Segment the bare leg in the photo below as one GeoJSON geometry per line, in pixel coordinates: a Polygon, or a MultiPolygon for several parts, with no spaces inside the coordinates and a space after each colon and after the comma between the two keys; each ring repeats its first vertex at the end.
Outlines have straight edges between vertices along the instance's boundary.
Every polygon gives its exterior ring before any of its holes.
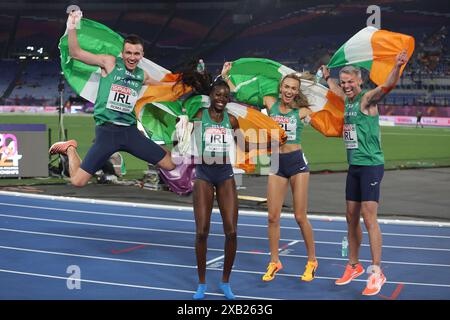
{"type": "Polygon", "coordinates": [[[199,283],[203,284],[206,283],[206,265],[207,243],[208,233],[209,235],[210,221],[214,198],[214,187],[204,180],[197,179],[194,183],[193,198],[194,196],[194,213],[196,225],[196,240],[195,244],[197,261],[197,268],[199,280],[199,283]]]}
{"type": "Polygon", "coordinates": [[[170,152],[166,151],[166,154],[163,159],[162,159],[156,164],[161,168],[169,171],[175,169],[176,166],[173,161],[170,152]]]}
{"type": "Polygon", "coordinates": [[[315,249],[314,236],[312,227],[307,217],[308,186],[309,184],[309,173],[299,173],[294,176],[290,179],[293,196],[294,210],[295,217],[298,224],[301,230],[302,235],[305,242],[306,247],[308,256],[308,261],[316,261],[315,249]]]}
{"type": "Polygon", "coordinates": [[[225,255],[222,282],[226,283],[228,282],[235,258],[237,246],[237,232],[238,210],[238,204],[236,187],[234,179],[228,179],[217,187],[217,198],[222,218],[225,237],[225,242],[224,249],[225,255]]]}
{"type": "Polygon", "coordinates": [[[347,207],[347,212],[346,217],[348,228],[349,255],[349,264],[355,264],[359,262],[359,250],[361,245],[362,239],[362,230],[360,224],[360,219],[361,203],[353,201],[346,201],[347,207]]]}
{"type": "Polygon", "coordinates": [[[91,174],[80,168],[81,160],[75,148],[70,146],[67,150],[67,154],[69,165],[69,171],[71,182],[74,186],[78,187],[82,187],[86,185],[92,176],[91,174]]]}
{"type": "Polygon", "coordinates": [[[275,263],[279,261],[279,250],[280,228],[280,219],[281,211],[285,196],[287,191],[288,185],[288,179],[275,175],[270,175],[268,179],[267,201],[268,209],[268,231],[269,245],[271,257],[271,262],[275,262],[275,263]]]}
{"type": "Polygon", "coordinates": [[[377,219],[377,215],[378,203],[375,201],[363,201],[361,204],[361,208],[362,214],[366,228],[368,232],[370,244],[373,265],[380,266],[381,264],[382,241],[382,237],[379,225],[377,219]]]}

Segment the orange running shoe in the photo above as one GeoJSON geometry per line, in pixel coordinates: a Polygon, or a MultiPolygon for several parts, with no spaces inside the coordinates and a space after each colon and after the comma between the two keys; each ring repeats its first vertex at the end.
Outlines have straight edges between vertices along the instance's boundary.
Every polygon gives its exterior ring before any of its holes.
{"type": "Polygon", "coordinates": [[[262,278],[263,281],[270,281],[274,279],[276,273],[283,268],[281,263],[279,260],[277,263],[273,262],[270,262],[267,268],[267,272],[266,273],[262,278]]]}
{"type": "Polygon", "coordinates": [[[69,141],[57,142],[55,143],[50,147],[49,152],[51,154],[59,154],[66,155],[67,151],[68,148],[72,146],[72,147],[77,148],[77,141],[75,140],[67,140],[69,141]]]}
{"type": "Polygon", "coordinates": [[[305,267],[305,269],[304,273],[301,277],[301,280],[308,282],[313,280],[315,276],[315,273],[317,269],[318,265],[318,261],[316,260],[312,261],[308,261],[305,267]]]}
{"type": "Polygon", "coordinates": [[[368,296],[372,296],[378,294],[386,281],[386,278],[382,272],[378,272],[380,273],[372,273],[369,277],[367,281],[367,285],[365,289],[363,290],[362,295],[368,296]]]}
{"type": "Polygon", "coordinates": [[[365,271],[363,267],[359,262],[355,267],[351,267],[353,266],[349,264],[347,264],[346,269],[342,277],[341,278],[336,280],[335,283],[337,285],[345,285],[349,283],[354,279],[358,277],[364,273],[365,271]]]}

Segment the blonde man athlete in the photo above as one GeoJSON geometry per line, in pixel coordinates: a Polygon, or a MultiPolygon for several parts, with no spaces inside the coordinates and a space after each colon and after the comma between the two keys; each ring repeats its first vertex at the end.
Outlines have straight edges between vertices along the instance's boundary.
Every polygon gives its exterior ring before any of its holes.
{"type": "Polygon", "coordinates": [[[365,288],[361,294],[370,296],[378,294],[386,280],[381,268],[382,237],[377,217],[381,181],[384,173],[384,156],[381,148],[379,118],[377,104],[395,87],[400,75],[401,68],[407,61],[407,54],[405,50],[397,56],[395,65],[385,83],[372,90],[362,90],[362,83],[361,72],[358,68],[347,66],[340,70],[339,79],[339,86],[330,76],[330,72],[326,66],[321,67],[326,81],[332,91],[338,95],[345,101],[344,128],[343,136],[346,149],[349,166],[346,183],[346,199],[349,248],[349,261],[342,277],[336,281],[336,285],[345,285],[364,273],[364,269],[358,260],[362,237],[362,230],[360,224],[360,215],[362,215],[369,237],[372,259],[372,269],[365,288]]]}

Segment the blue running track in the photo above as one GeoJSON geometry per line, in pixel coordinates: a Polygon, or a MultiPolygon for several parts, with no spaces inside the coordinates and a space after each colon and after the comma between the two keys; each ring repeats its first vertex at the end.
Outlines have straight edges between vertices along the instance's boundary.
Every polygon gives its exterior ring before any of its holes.
{"type": "MultiPolygon", "coordinates": [[[[0,299],[151,299],[190,300],[197,286],[197,276],[194,246],[195,226],[191,208],[152,206],[147,207],[51,197],[0,192],[0,299]],[[81,281],[76,280],[78,270],[81,281]]],[[[387,300],[404,299],[450,299],[450,227],[446,224],[409,224],[390,222],[381,223],[383,238],[383,268],[388,280],[378,296],[363,297],[361,293],[366,284],[367,274],[344,286],[338,287],[333,283],[344,271],[346,259],[341,256],[341,241],[346,232],[346,225],[342,218],[311,217],[316,239],[316,249],[319,265],[315,280],[307,284],[299,279],[306,262],[306,250],[299,229],[293,217],[283,217],[281,223],[280,258],[284,267],[272,282],[266,283],[260,280],[269,261],[266,218],[263,214],[240,213],[238,228],[238,250],[231,278],[231,285],[238,299],[287,299],[291,300],[318,299],[358,300],[363,299],[387,300]]],[[[214,213],[208,242],[207,299],[225,299],[219,290],[223,262],[223,234],[220,214],[214,213]]],[[[370,250],[365,232],[360,255],[364,267],[370,266],[370,250]]]]}

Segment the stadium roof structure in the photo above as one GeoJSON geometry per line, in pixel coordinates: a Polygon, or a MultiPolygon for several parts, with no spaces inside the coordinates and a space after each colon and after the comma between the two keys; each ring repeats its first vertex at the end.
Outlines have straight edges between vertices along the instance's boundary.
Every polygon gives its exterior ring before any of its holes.
{"type": "MultiPolygon", "coordinates": [[[[216,1],[196,0],[180,1],[174,0],[166,1],[118,0],[98,1],[80,0],[76,1],[58,0],[20,0],[15,1],[5,0],[0,3],[0,58],[14,58],[29,46],[40,48],[52,59],[59,59],[58,45],[59,39],[65,30],[66,9],[69,4],[78,4],[83,11],[84,16],[102,23],[124,36],[131,33],[140,34],[145,40],[145,54],[168,68],[173,68],[192,57],[211,57],[219,61],[224,56],[231,58],[260,53],[265,56],[265,47],[278,47],[278,52],[303,50],[310,41],[321,41],[326,45],[335,40],[334,46],[366,25],[367,15],[366,9],[374,1],[294,0],[250,0],[238,1],[228,0],[216,1]],[[216,54],[224,50],[223,56],[216,54]]],[[[376,2],[381,8],[383,28],[406,32],[418,33],[427,28],[431,30],[450,24],[450,16],[446,1],[428,0],[382,0],[376,2]]],[[[278,56],[266,56],[271,59],[278,56]]]]}

